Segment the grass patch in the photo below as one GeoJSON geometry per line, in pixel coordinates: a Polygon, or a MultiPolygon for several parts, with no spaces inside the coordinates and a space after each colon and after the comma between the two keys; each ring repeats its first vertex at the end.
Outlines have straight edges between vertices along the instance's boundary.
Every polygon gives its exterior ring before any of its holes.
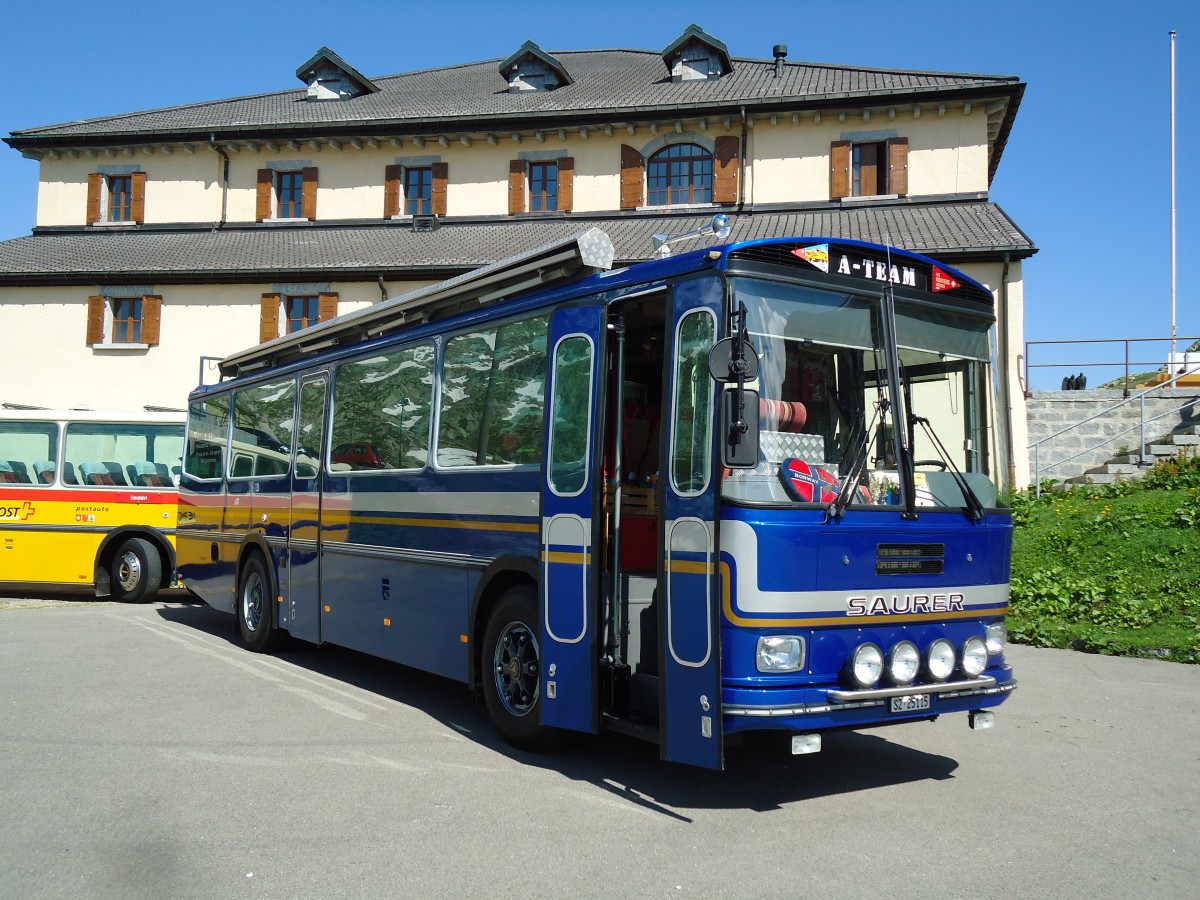
{"type": "Polygon", "coordinates": [[[1026,492],[1015,498],[1012,586],[1008,624],[1010,638],[1017,643],[1200,663],[1200,457],[1181,457],[1157,465],[1143,481],[1088,487],[1062,492],[1044,492],[1041,500],[1026,492]]]}

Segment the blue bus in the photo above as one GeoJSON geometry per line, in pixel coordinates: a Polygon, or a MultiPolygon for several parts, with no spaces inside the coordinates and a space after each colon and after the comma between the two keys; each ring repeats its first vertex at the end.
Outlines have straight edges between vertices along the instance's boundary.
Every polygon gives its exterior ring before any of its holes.
{"type": "Polygon", "coordinates": [[[981,283],[930,258],[871,243],[799,236],[710,246],[664,257],[614,270],[612,242],[601,230],[592,230],[254,347],[221,361],[222,381],[191,393],[180,495],[178,565],[185,584],[213,608],[233,614],[248,649],[268,652],[287,638],[340,645],[460,681],[479,691],[499,735],[521,749],[545,749],[564,733],[612,730],[655,741],[664,759],[720,770],[727,743],[762,729],[787,733],[793,754],[820,750],[822,733],[965,714],[972,728],[986,728],[1015,684],[1005,653],[1011,538],[1003,409],[999,402],[993,297],[981,283]]]}

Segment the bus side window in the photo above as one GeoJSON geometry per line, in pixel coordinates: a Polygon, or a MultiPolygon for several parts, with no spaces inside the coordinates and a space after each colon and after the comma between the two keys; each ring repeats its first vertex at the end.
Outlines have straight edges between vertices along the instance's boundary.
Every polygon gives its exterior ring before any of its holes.
{"type": "Polygon", "coordinates": [[[53,461],[47,460],[38,460],[34,462],[34,470],[39,482],[45,484],[53,483],[55,478],[55,467],[53,461]]]}

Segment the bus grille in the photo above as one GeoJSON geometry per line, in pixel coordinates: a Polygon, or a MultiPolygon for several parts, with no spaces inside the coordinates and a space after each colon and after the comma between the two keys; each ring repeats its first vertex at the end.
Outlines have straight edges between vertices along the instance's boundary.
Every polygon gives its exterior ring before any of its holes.
{"type": "Polygon", "coordinates": [[[944,544],[878,544],[877,549],[876,575],[941,575],[944,569],[944,544]]]}

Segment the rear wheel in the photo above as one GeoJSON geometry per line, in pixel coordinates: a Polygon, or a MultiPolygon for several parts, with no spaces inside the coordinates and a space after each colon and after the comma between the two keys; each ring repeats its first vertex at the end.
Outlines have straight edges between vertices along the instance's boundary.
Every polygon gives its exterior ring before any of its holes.
{"type": "Polygon", "coordinates": [[[262,557],[256,553],[248,557],[243,565],[239,585],[237,611],[239,631],[245,645],[254,652],[268,652],[279,647],[286,635],[273,625],[272,595],[270,583],[262,557]]]}
{"type": "Polygon", "coordinates": [[[157,548],[147,540],[135,537],[126,539],[120,547],[110,566],[110,585],[112,596],[120,602],[140,602],[157,592],[161,584],[162,564],[157,548]]]}
{"type": "Polygon", "coordinates": [[[538,638],[536,597],[532,587],[522,586],[507,590],[500,598],[487,623],[482,651],[483,689],[486,707],[493,724],[506,742],[521,749],[536,751],[549,749],[556,741],[558,732],[540,724],[540,706],[541,657],[538,638]]]}

